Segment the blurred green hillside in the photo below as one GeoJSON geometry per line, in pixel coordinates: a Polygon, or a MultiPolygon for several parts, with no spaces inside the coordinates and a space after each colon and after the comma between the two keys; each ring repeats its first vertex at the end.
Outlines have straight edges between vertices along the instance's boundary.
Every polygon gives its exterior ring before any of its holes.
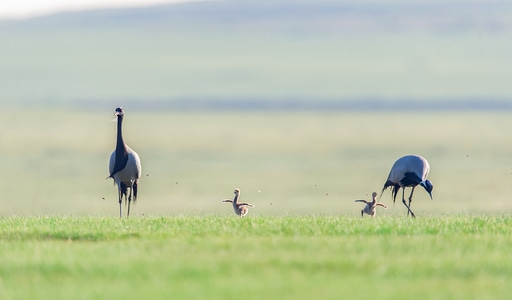
{"type": "Polygon", "coordinates": [[[410,100],[433,103],[462,103],[469,100],[478,105],[510,103],[512,98],[512,3],[500,1],[312,1],[282,1],[210,1],[137,8],[62,13],[33,19],[0,22],[0,105],[60,106],[65,105],[111,109],[114,103],[129,102],[143,106],[151,104],[208,108],[243,104],[256,105],[261,102],[293,106],[315,103],[368,103],[369,108],[378,103],[393,103],[410,100]]]}

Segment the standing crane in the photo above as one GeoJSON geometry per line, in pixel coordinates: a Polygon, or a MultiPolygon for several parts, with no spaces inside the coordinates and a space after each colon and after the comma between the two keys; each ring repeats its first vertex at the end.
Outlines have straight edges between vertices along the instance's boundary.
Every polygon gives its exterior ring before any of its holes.
{"type": "Polygon", "coordinates": [[[414,190],[417,185],[421,185],[428,193],[432,200],[432,195],[433,185],[427,178],[430,168],[428,161],[420,155],[408,155],[398,159],[393,165],[381,193],[381,198],[383,193],[388,187],[392,187],[393,202],[395,204],[396,196],[400,188],[402,188],[402,201],[405,206],[410,214],[414,217],[416,217],[410,207],[414,190]],[[408,205],[405,200],[405,187],[411,187],[408,205]]]}
{"type": "Polygon", "coordinates": [[[130,203],[133,197],[134,204],[137,198],[137,192],[139,180],[142,172],[141,167],[141,163],[138,154],[126,145],[123,139],[122,130],[122,123],[124,115],[124,110],[120,107],[115,110],[115,115],[117,118],[117,134],[116,147],[110,156],[109,169],[110,174],[107,178],[111,178],[114,180],[114,184],[118,186],[119,208],[120,217],[122,217],[121,209],[123,197],[128,206],[127,217],[129,217],[130,211],[130,203]],[[130,191],[128,195],[128,187],[130,191]]]}
{"type": "Polygon", "coordinates": [[[254,207],[254,205],[246,202],[238,202],[238,201],[240,194],[240,189],[235,187],[234,194],[235,195],[233,200],[229,199],[225,199],[221,201],[223,202],[227,202],[232,203],[233,208],[235,213],[236,214],[241,217],[244,217],[248,212],[248,207],[254,207]]]}
{"type": "Polygon", "coordinates": [[[361,216],[362,218],[365,213],[373,217],[374,217],[376,213],[376,207],[379,206],[383,207],[387,210],[387,206],[382,203],[378,202],[377,201],[377,193],[373,191],[372,196],[372,201],[368,201],[359,199],[360,200],[355,200],[355,202],[361,202],[366,203],[365,207],[361,211],[361,216]]]}

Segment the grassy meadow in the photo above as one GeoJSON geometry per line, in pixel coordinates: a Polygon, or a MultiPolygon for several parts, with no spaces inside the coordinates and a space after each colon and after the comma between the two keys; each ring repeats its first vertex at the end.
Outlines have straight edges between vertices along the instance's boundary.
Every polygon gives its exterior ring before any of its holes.
{"type": "Polygon", "coordinates": [[[0,298],[5,299],[170,299],[263,299],[337,299],[342,298],[353,299],[508,299],[509,284],[512,279],[512,261],[507,251],[512,245],[510,230],[512,218],[503,217],[450,215],[417,218],[393,217],[374,218],[310,216],[280,217],[262,216],[243,218],[217,216],[145,217],[122,219],[114,217],[4,217],[0,219],[0,298]]]}
{"type": "Polygon", "coordinates": [[[512,200],[512,150],[510,109],[512,54],[510,4],[438,1],[299,1],[208,1],[177,5],[64,13],[26,20],[0,21],[0,252],[0,299],[470,299],[508,299],[512,274],[512,200]],[[418,218],[409,218],[400,200],[394,205],[389,190],[379,200],[390,207],[377,210],[376,218],[360,218],[361,204],[354,199],[369,199],[373,191],[380,192],[394,161],[405,154],[421,154],[430,161],[433,201],[420,186],[411,207],[418,218]],[[114,106],[125,107],[124,135],[126,143],[140,155],[143,169],[138,199],[129,219],[120,217],[116,189],[108,176],[108,160],[115,146],[114,106]],[[223,199],[233,197],[233,189],[241,188],[241,200],[255,204],[245,219],[237,218],[223,199]],[[338,107],[348,103],[352,110],[266,110],[262,107],[338,107]],[[392,111],[392,107],[412,99],[411,110],[392,111]],[[452,107],[468,107],[469,111],[454,111],[452,107]],[[255,103],[260,109],[248,110],[255,103]]]}
{"type": "Polygon", "coordinates": [[[512,261],[506,250],[512,248],[510,191],[512,177],[509,132],[512,122],[507,113],[379,112],[338,112],[238,111],[198,112],[142,111],[125,107],[124,139],[141,157],[143,168],[139,199],[129,219],[119,219],[116,192],[111,180],[106,180],[109,156],[115,145],[113,110],[99,111],[72,109],[13,109],[0,111],[2,179],[0,183],[0,299],[123,299],[127,298],[178,299],[260,299],[310,299],[318,296],[324,299],[411,299],[455,299],[508,298],[508,286],[512,278],[512,261]],[[369,199],[371,192],[380,190],[395,159],[407,153],[422,153],[430,162],[434,201],[419,187],[412,204],[417,219],[406,218],[406,211],[399,201],[394,207],[388,190],[381,199],[390,209],[378,209],[376,218],[360,217],[361,204],[353,199],[369,199]],[[231,206],[219,201],[224,198],[231,198],[235,187],[240,187],[242,200],[256,204],[245,219],[239,219],[233,214],[231,206]]]}

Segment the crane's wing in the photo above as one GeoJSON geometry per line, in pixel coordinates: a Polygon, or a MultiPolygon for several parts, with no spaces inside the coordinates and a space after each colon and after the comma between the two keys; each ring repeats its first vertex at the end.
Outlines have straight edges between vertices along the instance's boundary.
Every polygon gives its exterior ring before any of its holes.
{"type": "Polygon", "coordinates": [[[129,160],[133,159],[135,163],[136,177],[133,179],[138,179],[140,178],[142,174],[142,170],[141,163],[140,159],[137,153],[128,147],[127,147],[129,150],[130,151],[129,156],[129,160]]]}
{"type": "Polygon", "coordinates": [[[234,201],[230,199],[224,199],[220,202],[227,202],[231,203],[234,201]]]}
{"type": "Polygon", "coordinates": [[[359,199],[354,201],[357,202],[362,202],[366,204],[370,204],[372,203],[365,200],[359,199]]]}
{"type": "Polygon", "coordinates": [[[388,208],[385,204],[381,203],[377,203],[376,206],[380,206],[385,208],[386,210],[388,208]]]}
{"type": "Polygon", "coordinates": [[[256,207],[254,205],[246,202],[241,202],[243,203],[237,203],[240,205],[252,207],[256,207]]]}

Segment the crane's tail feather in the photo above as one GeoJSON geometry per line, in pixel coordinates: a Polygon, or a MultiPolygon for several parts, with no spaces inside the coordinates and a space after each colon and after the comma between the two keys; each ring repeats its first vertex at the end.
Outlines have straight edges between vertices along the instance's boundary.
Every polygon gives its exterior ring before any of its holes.
{"type": "Polygon", "coordinates": [[[401,187],[397,184],[395,184],[392,188],[393,203],[394,205],[396,201],[396,197],[398,192],[400,188],[401,187]]]}
{"type": "Polygon", "coordinates": [[[387,180],[384,185],[382,189],[381,193],[379,197],[379,201],[380,200],[385,190],[389,187],[394,185],[394,183],[389,180],[387,180]]]}
{"type": "Polygon", "coordinates": [[[384,185],[383,190],[382,188],[381,194],[379,198],[379,202],[385,190],[389,187],[391,187],[391,189],[393,200],[393,204],[395,204],[397,194],[400,188],[400,185],[392,182],[388,180],[384,185]]]}
{"type": "Polygon", "coordinates": [[[136,202],[137,198],[138,185],[136,181],[133,185],[133,199],[134,203],[136,202]]]}

